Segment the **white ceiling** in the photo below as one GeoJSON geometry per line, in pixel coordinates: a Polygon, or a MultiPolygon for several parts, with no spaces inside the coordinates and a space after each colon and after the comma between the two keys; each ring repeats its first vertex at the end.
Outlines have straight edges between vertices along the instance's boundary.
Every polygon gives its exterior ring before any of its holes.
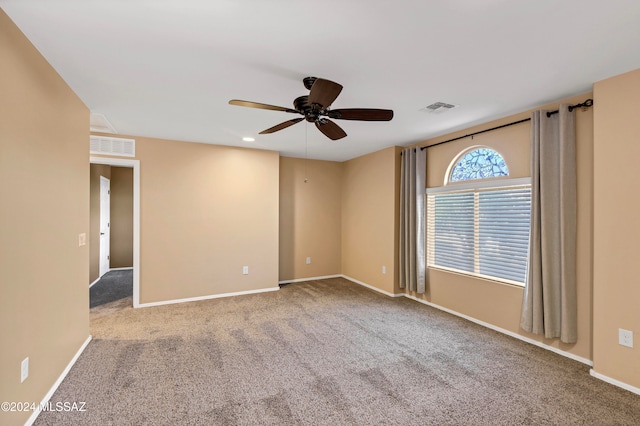
{"type": "Polygon", "coordinates": [[[316,2],[293,0],[0,0],[0,5],[92,111],[104,115],[121,134],[276,150],[287,156],[305,157],[305,131],[309,158],[341,161],[394,145],[406,145],[588,91],[596,81],[640,67],[640,0],[539,0],[533,1],[481,0],[327,0],[316,2]],[[295,97],[308,93],[301,82],[304,76],[323,77],[345,86],[332,108],[392,108],[396,114],[391,122],[336,121],[349,135],[338,141],[327,140],[313,125],[304,122],[267,136],[257,132],[294,117],[288,113],[227,105],[233,98],[289,107],[295,97]],[[441,114],[428,114],[423,107],[440,100],[460,107],[441,114]],[[255,136],[256,142],[242,142],[243,136],[255,136]]]}

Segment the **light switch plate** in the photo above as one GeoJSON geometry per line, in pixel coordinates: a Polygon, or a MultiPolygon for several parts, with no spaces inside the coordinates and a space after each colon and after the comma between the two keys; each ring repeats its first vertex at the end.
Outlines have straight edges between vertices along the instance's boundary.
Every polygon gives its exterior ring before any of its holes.
{"type": "Polygon", "coordinates": [[[29,374],[29,359],[27,356],[21,363],[21,383],[24,382],[27,378],[29,374]]]}

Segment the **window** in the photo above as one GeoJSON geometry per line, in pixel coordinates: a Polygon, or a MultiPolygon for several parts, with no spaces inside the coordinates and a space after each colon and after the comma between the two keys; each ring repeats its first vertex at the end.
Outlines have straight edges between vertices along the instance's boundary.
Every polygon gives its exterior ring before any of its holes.
{"type": "Polygon", "coordinates": [[[531,196],[530,179],[508,179],[508,166],[500,154],[488,148],[480,148],[461,154],[450,169],[449,184],[442,187],[427,189],[427,267],[439,268],[520,285],[524,284],[527,270],[531,196]]]}
{"type": "Polygon", "coordinates": [[[453,168],[449,178],[449,182],[465,181],[469,180],[493,177],[501,177],[509,175],[508,168],[502,156],[494,150],[485,147],[472,150],[463,155],[453,168]]]}

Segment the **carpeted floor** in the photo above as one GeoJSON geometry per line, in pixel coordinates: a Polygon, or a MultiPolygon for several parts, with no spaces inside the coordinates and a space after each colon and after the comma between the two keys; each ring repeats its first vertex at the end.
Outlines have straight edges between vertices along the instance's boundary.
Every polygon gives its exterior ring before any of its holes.
{"type": "Polygon", "coordinates": [[[92,308],[129,297],[132,297],[133,291],[133,269],[126,270],[115,270],[105,273],[94,285],[90,287],[90,308],[92,308]]]}
{"type": "Polygon", "coordinates": [[[640,397],[589,376],[587,366],[405,298],[391,299],[340,278],[287,285],[276,292],[133,310],[126,298],[91,310],[91,332],[94,337],[50,402],[86,402],[86,412],[42,412],[35,425],[470,425],[640,425],[640,397]]]}

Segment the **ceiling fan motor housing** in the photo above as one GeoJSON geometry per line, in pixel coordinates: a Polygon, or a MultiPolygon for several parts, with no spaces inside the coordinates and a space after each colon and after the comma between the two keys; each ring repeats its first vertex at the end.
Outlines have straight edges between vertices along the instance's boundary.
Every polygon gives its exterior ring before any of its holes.
{"type": "Polygon", "coordinates": [[[306,120],[309,122],[314,122],[318,119],[319,115],[319,111],[314,110],[314,109],[307,99],[310,98],[306,95],[298,97],[294,100],[293,104],[295,109],[304,115],[306,120]]]}
{"type": "Polygon", "coordinates": [[[304,85],[307,90],[311,90],[311,89],[313,85],[317,79],[316,77],[305,77],[303,80],[304,85]]]}

